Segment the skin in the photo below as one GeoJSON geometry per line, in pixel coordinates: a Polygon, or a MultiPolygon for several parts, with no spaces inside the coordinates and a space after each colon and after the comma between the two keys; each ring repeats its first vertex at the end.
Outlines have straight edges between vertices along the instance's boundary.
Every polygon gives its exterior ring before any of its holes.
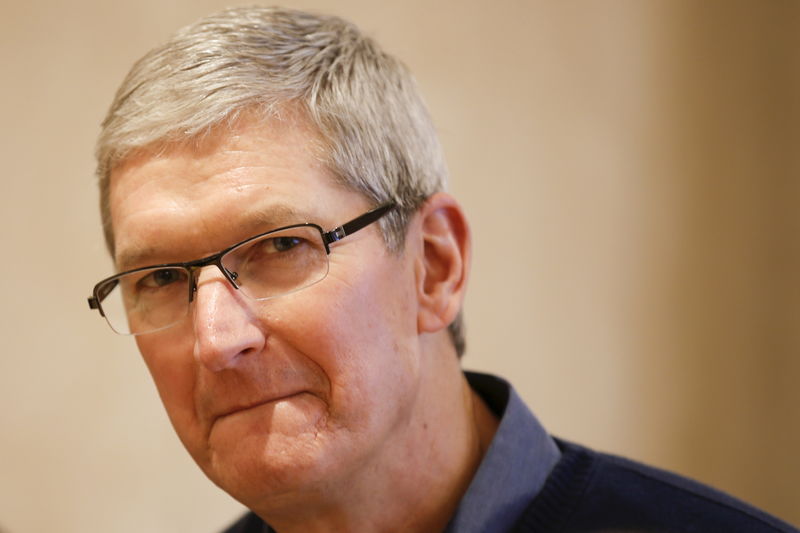
{"type": "MultiPolygon", "coordinates": [[[[319,284],[274,300],[254,302],[235,290],[214,266],[200,273],[197,293],[188,318],[169,329],[135,338],[176,432],[195,461],[211,480],[265,519],[279,531],[441,531],[462,496],[496,428],[496,421],[466,384],[446,329],[460,308],[468,274],[470,247],[469,230],[460,206],[446,194],[435,194],[411,221],[404,253],[389,253],[375,223],[332,246],[329,275],[319,284]]],[[[119,269],[204,257],[254,234],[291,223],[314,222],[329,230],[372,208],[363,197],[338,185],[316,155],[317,136],[297,117],[259,125],[245,119],[231,130],[215,132],[200,146],[173,146],[155,153],[144,152],[124,162],[112,171],[110,200],[119,269]]]]}

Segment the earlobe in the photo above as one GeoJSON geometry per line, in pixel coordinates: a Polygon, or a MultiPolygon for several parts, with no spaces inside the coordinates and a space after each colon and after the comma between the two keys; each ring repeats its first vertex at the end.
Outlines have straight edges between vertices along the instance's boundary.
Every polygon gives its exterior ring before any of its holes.
{"type": "Polygon", "coordinates": [[[420,332],[432,333],[447,328],[455,318],[462,305],[469,269],[471,250],[471,243],[469,229],[463,210],[453,197],[445,193],[436,193],[419,209],[421,246],[417,266],[418,326],[420,332]]]}

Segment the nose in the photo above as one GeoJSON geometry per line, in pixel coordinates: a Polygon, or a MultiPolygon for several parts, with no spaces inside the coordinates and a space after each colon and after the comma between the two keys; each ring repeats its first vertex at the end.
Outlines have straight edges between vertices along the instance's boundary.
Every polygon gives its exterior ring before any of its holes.
{"type": "Polygon", "coordinates": [[[265,347],[266,335],[250,301],[230,284],[218,269],[212,266],[201,269],[198,275],[192,310],[192,318],[195,338],[194,349],[195,358],[211,371],[215,372],[234,367],[246,356],[259,352],[265,347]]]}

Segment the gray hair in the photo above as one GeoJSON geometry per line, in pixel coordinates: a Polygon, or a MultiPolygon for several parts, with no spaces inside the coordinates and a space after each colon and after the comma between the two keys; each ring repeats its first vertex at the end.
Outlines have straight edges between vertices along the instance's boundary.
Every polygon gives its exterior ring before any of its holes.
{"type": "MultiPolygon", "coordinates": [[[[388,250],[401,252],[409,218],[430,195],[446,188],[447,172],[443,154],[430,118],[407,67],[383,51],[353,25],[339,18],[279,8],[249,7],[223,10],[177,32],[171,39],[136,62],[118,90],[102,126],[96,149],[102,221],[108,249],[114,255],[114,238],[109,205],[109,185],[111,170],[139,151],[200,140],[214,129],[230,127],[245,113],[256,113],[263,118],[277,117],[287,108],[297,108],[321,135],[325,163],[342,185],[365,196],[375,205],[393,200],[399,207],[379,222],[388,250]]],[[[459,357],[465,351],[461,312],[450,326],[450,334],[459,357]]]]}

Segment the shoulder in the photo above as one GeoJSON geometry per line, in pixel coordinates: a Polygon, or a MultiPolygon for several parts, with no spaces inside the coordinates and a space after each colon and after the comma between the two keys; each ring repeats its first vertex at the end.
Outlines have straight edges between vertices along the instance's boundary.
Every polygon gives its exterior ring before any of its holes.
{"type": "Polygon", "coordinates": [[[531,531],[530,526],[535,524],[537,531],[629,531],[798,533],[797,529],[729,495],[687,478],[623,458],[596,452],[568,442],[558,441],[563,457],[553,470],[545,486],[526,512],[521,522],[519,531],[531,531]]]}

